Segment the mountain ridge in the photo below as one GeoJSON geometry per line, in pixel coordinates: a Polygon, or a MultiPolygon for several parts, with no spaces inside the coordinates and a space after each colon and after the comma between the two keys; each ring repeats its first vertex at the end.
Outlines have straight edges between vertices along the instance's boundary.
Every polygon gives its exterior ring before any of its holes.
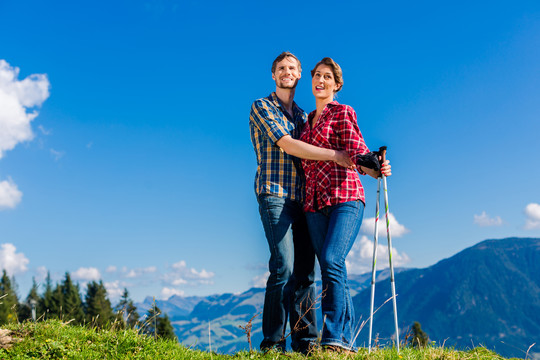
{"type": "MultiPolygon", "coordinates": [[[[416,321],[420,322],[423,328],[434,341],[459,348],[467,348],[480,344],[505,356],[524,356],[529,346],[535,342],[540,344],[540,238],[508,238],[485,240],[423,269],[397,269],[395,274],[400,333],[402,342],[408,328],[416,321]]],[[[202,298],[186,316],[186,303],[174,298],[177,309],[181,303],[185,308],[174,315],[169,314],[179,340],[185,344],[203,349],[208,347],[210,330],[212,347],[225,354],[248,348],[245,332],[238,326],[244,326],[253,316],[257,315],[252,321],[252,342],[256,347],[262,339],[260,315],[264,298],[264,288],[252,288],[240,294],[217,294],[202,298]]],[[[350,276],[350,283],[357,320],[364,321],[369,317],[369,302],[371,273],[350,276]]],[[[392,307],[389,301],[374,316],[373,330],[380,343],[389,342],[394,332],[392,307]]],[[[391,297],[387,268],[379,273],[376,287],[375,308],[391,297]]],[[[367,323],[358,336],[357,344],[363,346],[367,344],[367,323]]],[[[165,300],[162,304],[162,310],[166,309],[165,300]]]]}
{"type": "MultiPolygon", "coordinates": [[[[507,238],[499,240],[486,240],[462,251],[427,268],[413,270],[396,275],[396,280],[399,326],[404,329],[415,321],[419,321],[432,340],[452,346],[463,347],[481,343],[503,355],[512,356],[517,355],[512,346],[524,350],[540,339],[540,239],[530,238],[507,238]]],[[[392,310],[390,306],[384,306],[374,317],[374,332],[378,332],[382,338],[389,338],[394,331],[392,310]]],[[[363,291],[353,298],[353,303],[358,314],[369,302],[369,291],[363,291]]],[[[387,284],[376,296],[375,304],[380,304],[391,296],[390,288],[387,284]]],[[[357,340],[361,344],[366,342],[365,332],[357,340]]]]}

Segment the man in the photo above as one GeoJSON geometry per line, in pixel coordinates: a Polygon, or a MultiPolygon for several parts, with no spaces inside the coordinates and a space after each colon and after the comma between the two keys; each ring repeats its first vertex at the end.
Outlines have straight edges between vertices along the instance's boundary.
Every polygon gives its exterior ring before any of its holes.
{"type": "Polygon", "coordinates": [[[250,133],[258,164],[255,182],[255,190],[259,205],[259,210],[270,251],[269,269],[270,275],[267,281],[263,314],[263,340],[260,346],[263,351],[272,347],[285,351],[285,330],[289,316],[293,351],[305,352],[317,338],[316,313],[313,304],[315,297],[314,275],[315,255],[311,244],[303,211],[304,185],[304,178],[299,158],[314,160],[334,161],[344,167],[354,167],[353,163],[345,152],[319,148],[297,140],[307,118],[306,113],[294,103],[295,88],[301,76],[301,63],[291,52],[283,52],[272,63],[272,78],[276,84],[276,90],[267,97],[255,101],[252,106],[250,116],[250,133]]]}

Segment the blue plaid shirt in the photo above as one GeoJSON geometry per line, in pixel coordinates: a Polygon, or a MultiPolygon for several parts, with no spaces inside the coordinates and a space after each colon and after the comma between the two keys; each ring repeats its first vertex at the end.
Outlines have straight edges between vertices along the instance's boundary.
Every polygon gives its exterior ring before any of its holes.
{"type": "Polygon", "coordinates": [[[249,123],[251,139],[257,158],[257,170],[255,178],[255,191],[257,195],[268,194],[301,202],[304,198],[304,177],[302,167],[299,159],[284,152],[276,143],[281,138],[287,134],[298,140],[307,117],[306,113],[294,103],[292,117],[287,113],[275,93],[271,93],[268,97],[259,99],[252,104],[249,123]]]}

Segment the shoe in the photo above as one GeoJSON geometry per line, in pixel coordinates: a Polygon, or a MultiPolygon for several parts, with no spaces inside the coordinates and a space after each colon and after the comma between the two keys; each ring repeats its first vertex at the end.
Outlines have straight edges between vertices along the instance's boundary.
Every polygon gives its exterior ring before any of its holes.
{"type": "Polygon", "coordinates": [[[319,345],[317,343],[313,342],[308,342],[306,344],[295,349],[293,350],[306,356],[318,350],[319,349],[319,345]]]}
{"type": "Polygon", "coordinates": [[[356,352],[336,345],[324,345],[323,348],[324,351],[337,353],[349,355],[353,355],[357,353],[356,352]]]}
{"type": "Polygon", "coordinates": [[[285,348],[284,344],[280,343],[275,343],[271,345],[267,343],[265,344],[261,344],[260,349],[261,352],[266,353],[272,350],[279,352],[285,353],[285,348]]]}

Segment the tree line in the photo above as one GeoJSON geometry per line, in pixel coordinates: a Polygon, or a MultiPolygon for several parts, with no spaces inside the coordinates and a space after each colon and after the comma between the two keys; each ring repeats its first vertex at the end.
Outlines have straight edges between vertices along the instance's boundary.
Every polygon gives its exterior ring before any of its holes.
{"type": "Polygon", "coordinates": [[[141,332],[150,336],[172,339],[176,339],[172,325],[167,315],[162,313],[154,302],[144,318],[140,318],[136,307],[130,298],[127,289],[125,289],[117,305],[113,307],[108,297],[106,288],[101,280],[87,283],[85,295],[81,296],[80,286],[72,280],[70,274],[66,272],[64,279],[54,285],[49,272],[43,285],[43,291],[39,293],[39,286],[34,279],[28,295],[24,301],[20,302],[17,293],[17,287],[14,277],[10,278],[4,269],[0,281],[0,325],[11,322],[20,322],[34,320],[34,315],[37,321],[56,318],[74,325],[82,325],[100,328],[111,326],[136,329],[141,332]]]}

